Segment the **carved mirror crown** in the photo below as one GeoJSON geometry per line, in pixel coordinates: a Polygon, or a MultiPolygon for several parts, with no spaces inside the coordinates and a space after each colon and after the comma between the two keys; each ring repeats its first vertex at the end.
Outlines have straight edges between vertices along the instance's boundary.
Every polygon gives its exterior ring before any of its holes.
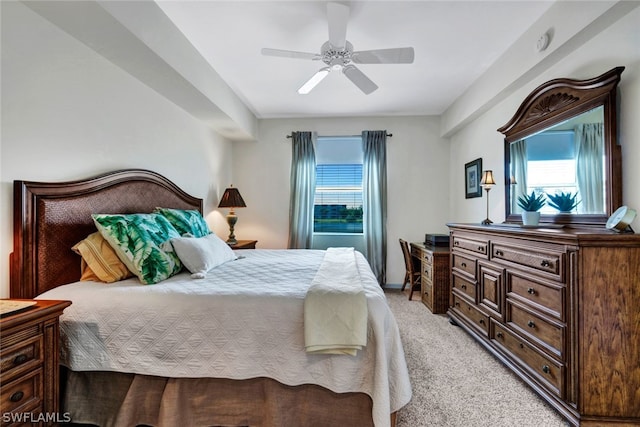
{"type": "Polygon", "coordinates": [[[546,193],[547,197],[566,192],[577,196],[578,205],[569,212],[553,211],[550,204],[543,210],[540,223],[556,223],[580,226],[603,226],[607,219],[622,203],[622,181],[620,148],[616,140],[616,90],[624,67],[617,67],[597,77],[585,80],[577,80],[564,78],[552,80],[541,85],[527,96],[510,121],[497,130],[505,135],[505,196],[506,222],[522,222],[516,202],[518,197],[526,192],[546,193]],[[557,169],[564,169],[565,175],[574,175],[573,183],[567,184],[567,179],[558,177],[557,182],[547,182],[554,173],[544,170],[555,161],[567,159],[567,164],[557,169]]]}

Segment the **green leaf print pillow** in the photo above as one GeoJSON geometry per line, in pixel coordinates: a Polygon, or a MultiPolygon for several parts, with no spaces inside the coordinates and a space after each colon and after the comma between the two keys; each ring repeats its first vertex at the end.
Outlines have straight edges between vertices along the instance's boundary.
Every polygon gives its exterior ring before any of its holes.
{"type": "Polygon", "coordinates": [[[171,223],[181,236],[188,235],[195,237],[202,237],[212,233],[211,232],[201,213],[196,210],[184,210],[158,207],[153,211],[160,214],[163,216],[171,223]]]}
{"type": "Polygon", "coordinates": [[[92,217],[99,232],[112,247],[122,262],[145,284],[155,284],[176,274],[182,269],[182,265],[176,253],[171,250],[163,250],[163,247],[170,247],[170,245],[162,245],[170,239],[181,236],[167,219],[160,215],[153,214],[93,214],[92,217]]]}

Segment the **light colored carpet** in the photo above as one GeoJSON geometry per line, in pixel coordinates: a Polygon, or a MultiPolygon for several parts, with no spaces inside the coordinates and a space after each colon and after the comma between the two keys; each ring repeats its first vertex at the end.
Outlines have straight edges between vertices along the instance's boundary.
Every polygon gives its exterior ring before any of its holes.
{"type": "Polygon", "coordinates": [[[408,301],[408,293],[402,293],[398,290],[387,290],[386,295],[399,326],[412,383],[413,396],[411,402],[398,413],[397,427],[563,427],[570,425],[552,409],[526,385],[476,342],[462,329],[450,324],[446,315],[434,315],[419,301],[416,293],[412,301],[408,301]]]}

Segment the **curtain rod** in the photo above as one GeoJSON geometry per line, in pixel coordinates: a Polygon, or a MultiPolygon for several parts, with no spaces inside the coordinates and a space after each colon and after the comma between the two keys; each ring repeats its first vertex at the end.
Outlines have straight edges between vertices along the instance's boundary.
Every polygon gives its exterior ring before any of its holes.
{"type": "MultiPolygon", "coordinates": [[[[343,138],[356,137],[360,137],[363,135],[341,135],[337,136],[322,136],[320,137],[335,138],[343,138]]],[[[386,136],[389,137],[393,137],[393,134],[389,133],[387,133],[386,136]]],[[[292,135],[290,134],[285,136],[288,139],[292,138],[292,135]]]]}

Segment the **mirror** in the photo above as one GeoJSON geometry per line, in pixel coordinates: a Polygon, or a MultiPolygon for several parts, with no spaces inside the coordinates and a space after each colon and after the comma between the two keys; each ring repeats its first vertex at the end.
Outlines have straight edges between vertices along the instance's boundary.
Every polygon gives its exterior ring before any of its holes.
{"type": "Polygon", "coordinates": [[[608,218],[622,203],[622,188],[620,148],[616,140],[616,89],[624,67],[617,67],[598,77],[586,80],[558,79],[547,82],[535,89],[523,102],[511,120],[498,130],[505,135],[505,217],[507,223],[522,223],[521,209],[517,204],[518,197],[525,193],[546,193],[547,203],[541,210],[541,224],[563,224],[567,226],[604,226],[608,218]],[[548,196],[558,196],[562,192],[575,202],[565,208],[561,206],[551,207],[548,196]]]}

